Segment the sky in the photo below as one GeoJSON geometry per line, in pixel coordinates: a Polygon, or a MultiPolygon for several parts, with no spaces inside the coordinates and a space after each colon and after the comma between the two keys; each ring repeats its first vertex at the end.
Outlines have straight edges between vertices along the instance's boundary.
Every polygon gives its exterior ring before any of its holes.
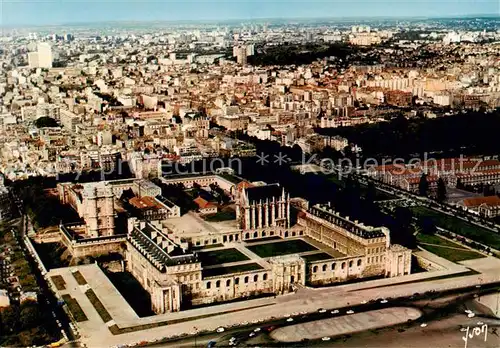
{"type": "Polygon", "coordinates": [[[471,15],[475,14],[500,15],[500,0],[337,0],[195,0],[0,0],[0,26],[23,25],[53,25],[79,23],[114,21],[160,21],[252,19],[275,18],[380,17],[430,17],[471,15]]]}

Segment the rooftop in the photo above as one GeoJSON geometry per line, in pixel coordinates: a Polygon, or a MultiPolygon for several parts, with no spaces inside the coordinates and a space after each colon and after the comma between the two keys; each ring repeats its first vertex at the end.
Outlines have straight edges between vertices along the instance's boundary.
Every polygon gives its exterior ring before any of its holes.
{"type": "Polygon", "coordinates": [[[204,220],[195,213],[190,212],[178,218],[170,218],[164,222],[165,226],[175,234],[184,235],[200,235],[198,234],[208,235],[223,232],[235,231],[240,229],[236,220],[229,220],[217,222],[209,222],[204,220]]]}
{"type": "Polygon", "coordinates": [[[375,228],[370,226],[366,226],[356,221],[351,221],[346,217],[342,217],[337,213],[333,209],[326,205],[318,204],[310,208],[309,213],[320,218],[330,222],[364,239],[369,239],[385,237],[386,236],[381,227],[375,228]]]}
{"type": "Polygon", "coordinates": [[[157,209],[161,208],[161,207],[156,200],[152,197],[148,196],[143,196],[145,197],[134,197],[129,200],[129,203],[133,206],[138,209],[157,209]]]}
{"type": "Polygon", "coordinates": [[[133,246],[142,254],[159,270],[163,272],[166,271],[165,266],[170,266],[178,264],[190,263],[197,262],[197,255],[184,249],[181,246],[173,241],[155,227],[148,223],[143,226],[135,226],[128,238],[133,246]]]}
{"type": "Polygon", "coordinates": [[[478,207],[482,205],[485,205],[493,207],[500,206],[500,198],[496,195],[493,196],[481,197],[468,198],[463,201],[465,206],[468,207],[478,207]]]}
{"type": "Polygon", "coordinates": [[[249,187],[246,189],[247,193],[248,201],[251,202],[265,201],[267,199],[272,200],[272,198],[281,198],[283,192],[283,188],[278,184],[269,184],[271,185],[249,187]]]}

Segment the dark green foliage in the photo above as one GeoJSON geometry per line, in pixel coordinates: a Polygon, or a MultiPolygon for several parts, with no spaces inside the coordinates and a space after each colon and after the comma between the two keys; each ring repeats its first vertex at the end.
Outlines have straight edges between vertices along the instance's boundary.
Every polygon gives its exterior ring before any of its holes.
{"type": "Polygon", "coordinates": [[[420,229],[421,232],[428,235],[432,235],[435,234],[436,230],[436,226],[434,222],[431,218],[427,217],[423,217],[419,219],[419,223],[418,225],[420,229]]]}
{"type": "Polygon", "coordinates": [[[97,312],[103,321],[105,324],[113,319],[102,303],[96,295],[94,291],[90,289],[85,292],[85,294],[94,307],[97,312]]]}
{"type": "Polygon", "coordinates": [[[319,44],[309,43],[304,45],[287,44],[271,47],[267,47],[262,50],[265,52],[258,52],[262,49],[257,48],[257,54],[253,56],[248,56],[248,64],[263,66],[274,65],[298,65],[309,64],[315,60],[333,56],[343,60],[349,55],[362,50],[362,48],[352,47],[345,44],[334,44],[330,45],[326,44],[319,44]]]}
{"type": "Polygon", "coordinates": [[[416,244],[416,240],[413,234],[412,222],[413,220],[413,214],[411,210],[405,207],[397,207],[395,211],[394,218],[395,220],[392,228],[391,229],[391,242],[396,244],[400,244],[409,248],[415,248],[416,244]]]}
{"type": "Polygon", "coordinates": [[[74,319],[78,322],[87,321],[88,319],[77,300],[73,298],[70,295],[66,294],[61,296],[62,297],[68,307],[69,310],[74,319]]]}
{"type": "Polygon", "coordinates": [[[212,192],[211,192],[217,201],[219,205],[225,205],[229,203],[230,202],[230,198],[225,192],[217,183],[213,183],[209,185],[209,186],[212,192]]]}
{"type": "Polygon", "coordinates": [[[67,248],[61,243],[40,243],[32,242],[34,247],[47,270],[56,268],[65,267],[69,266],[69,262],[67,259],[63,259],[63,255],[67,248]]]}
{"type": "Polygon", "coordinates": [[[419,195],[423,197],[427,197],[428,194],[429,184],[427,180],[427,176],[426,174],[422,174],[420,179],[419,186],[419,195]]]}
{"type": "Polygon", "coordinates": [[[447,190],[446,185],[443,179],[441,178],[438,179],[437,188],[437,199],[439,202],[443,202],[446,200],[447,196],[447,190]]]}
{"type": "Polygon", "coordinates": [[[19,186],[20,196],[24,203],[26,211],[34,221],[35,227],[36,229],[43,228],[54,225],[58,225],[61,221],[64,223],[81,221],[78,215],[70,206],[62,205],[57,197],[46,194],[43,187],[39,184],[19,186]]]}
{"type": "Polygon", "coordinates": [[[50,117],[40,117],[42,118],[38,118],[34,123],[37,128],[52,127],[57,127],[59,126],[56,120],[50,117]]]}
{"type": "Polygon", "coordinates": [[[48,329],[44,325],[52,322],[49,311],[42,311],[37,302],[27,301],[19,305],[15,304],[8,308],[4,308],[0,310],[0,345],[5,346],[33,346],[31,345],[42,346],[60,339],[55,334],[51,335],[48,329]]]}
{"type": "Polygon", "coordinates": [[[325,135],[340,135],[363,148],[363,153],[365,157],[379,158],[383,156],[389,156],[407,158],[413,157],[412,153],[421,155],[425,152],[434,152],[441,157],[457,157],[461,154],[465,155],[486,154],[500,154],[500,143],[490,141],[496,138],[496,130],[500,128],[500,110],[489,113],[484,113],[472,111],[467,113],[433,119],[415,118],[408,120],[401,116],[389,122],[383,122],[372,124],[366,124],[353,127],[343,127],[331,129],[316,129],[318,133],[325,135]]]}

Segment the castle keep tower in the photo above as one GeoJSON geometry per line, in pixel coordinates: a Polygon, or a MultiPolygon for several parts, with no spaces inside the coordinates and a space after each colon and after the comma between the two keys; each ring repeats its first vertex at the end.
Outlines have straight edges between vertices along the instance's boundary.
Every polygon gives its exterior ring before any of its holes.
{"type": "Polygon", "coordinates": [[[110,236],[114,235],[115,222],[114,201],[114,195],[111,187],[100,185],[91,184],[85,186],[82,193],[84,205],[84,219],[86,223],[87,235],[91,238],[110,236]]]}

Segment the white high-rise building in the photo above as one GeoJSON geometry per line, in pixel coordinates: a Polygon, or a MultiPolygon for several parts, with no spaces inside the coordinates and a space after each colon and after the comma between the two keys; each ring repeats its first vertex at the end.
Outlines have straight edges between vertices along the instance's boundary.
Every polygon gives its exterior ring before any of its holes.
{"type": "Polygon", "coordinates": [[[250,44],[248,45],[243,45],[233,46],[233,56],[237,58],[237,63],[240,65],[246,65],[247,61],[247,57],[255,54],[255,48],[254,44],[250,44]]]}
{"type": "Polygon", "coordinates": [[[42,43],[38,43],[37,48],[37,52],[30,52],[28,56],[29,68],[52,68],[53,59],[51,47],[48,43],[42,43]]]}
{"type": "Polygon", "coordinates": [[[28,63],[30,68],[38,68],[39,64],[38,57],[38,52],[29,52],[28,55],[28,63]]]}
{"type": "Polygon", "coordinates": [[[38,47],[38,59],[39,67],[42,68],[52,68],[53,58],[51,47],[48,43],[39,43],[37,49],[38,47]]]}
{"type": "Polygon", "coordinates": [[[247,51],[246,47],[242,46],[244,47],[239,47],[237,51],[237,63],[240,65],[246,65],[247,61],[247,51]]]}
{"type": "Polygon", "coordinates": [[[255,53],[255,46],[254,44],[250,44],[246,46],[246,55],[249,56],[253,56],[255,53]]]}

